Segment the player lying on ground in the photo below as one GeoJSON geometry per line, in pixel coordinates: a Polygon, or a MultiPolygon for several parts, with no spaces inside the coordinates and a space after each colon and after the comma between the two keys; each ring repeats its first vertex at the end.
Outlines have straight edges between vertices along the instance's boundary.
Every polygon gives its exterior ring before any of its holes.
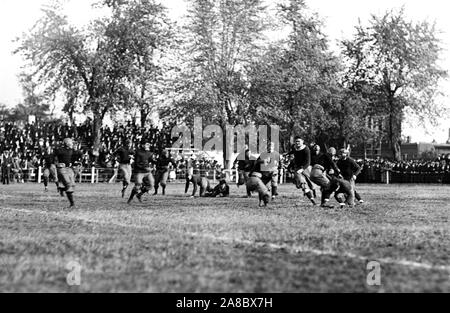
{"type": "Polygon", "coordinates": [[[217,186],[213,189],[208,191],[205,196],[215,198],[220,197],[222,198],[231,196],[230,195],[230,188],[226,181],[225,180],[221,180],[218,186],[217,186]]]}

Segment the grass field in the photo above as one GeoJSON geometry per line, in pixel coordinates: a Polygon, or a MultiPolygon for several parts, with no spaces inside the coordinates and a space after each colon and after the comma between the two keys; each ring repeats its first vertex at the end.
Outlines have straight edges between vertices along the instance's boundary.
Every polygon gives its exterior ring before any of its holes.
{"type": "Polygon", "coordinates": [[[78,208],[71,211],[62,209],[67,206],[66,199],[59,197],[53,189],[48,193],[43,193],[43,187],[38,185],[0,186],[0,292],[450,292],[450,187],[436,186],[358,186],[367,203],[350,210],[326,210],[310,206],[291,185],[281,186],[281,197],[268,208],[258,209],[257,199],[244,199],[245,191],[233,187],[233,199],[191,199],[184,197],[181,185],[170,185],[167,197],[146,197],[144,203],[127,206],[125,200],[120,199],[120,185],[77,185],[76,199],[78,208]],[[65,279],[69,272],[66,267],[70,261],[77,261],[82,267],[80,287],[69,287],[65,279]],[[367,263],[374,260],[381,264],[381,286],[367,286],[367,263]]]}

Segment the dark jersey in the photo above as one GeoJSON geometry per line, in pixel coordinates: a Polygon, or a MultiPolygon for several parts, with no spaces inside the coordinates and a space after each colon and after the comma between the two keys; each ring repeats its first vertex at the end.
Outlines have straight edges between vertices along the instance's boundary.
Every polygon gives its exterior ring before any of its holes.
{"type": "Polygon", "coordinates": [[[238,169],[239,171],[250,172],[251,172],[255,165],[256,161],[251,159],[246,155],[244,157],[244,154],[240,154],[237,159],[238,169]]]}
{"type": "Polygon", "coordinates": [[[216,186],[212,192],[211,196],[214,197],[220,196],[223,197],[229,197],[230,195],[230,187],[226,184],[224,185],[220,185],[216,186]]]}
{"type": "Polygon", "coordinates": [[[361,168],[356,162],[356,161],[350,158],[345,159],[347,160],[339,160],[337,164],[338,168],[340,169],[341,173],[345,180],[349,180],[353,178],[353,176],[358,176],[361,172],[361,168]]]}
{"type": "Polygon", "coordinates": [[[44,154],[41,160],[41,166],[45,168],[50,168],[52,164],[55,164],[55,156],[53,154],[49,154],[47,153],[45,154],[44,154]]]}
{"type": "Polygon", "coordinates": [[[314,154],[311,157],[311,164],[312,166],[317,165],[324,167],[326,171],[333,170],[337,173],[341,172],[340,171],[336,164],[333,160],[331,155],[327,153],[323,154],[318,154],[320,155],[314,154]]]}
{"type": "Polygon", "coordinates": [[[118,159],[118,162],[121,164],[130,164],[131,162],[130,151],[126,149],[123,146],[116,151],[115,155],[118,159]]]}
{"type": "Polygon", "coordinates": [[[156,168],[159,170],[168,170],[171,163],[173,167],[177,163],[172,158],[164,157],[166,156],[162,156],[157,160],[156,164],[156,168]]]}
{"type": "Polygon", "coordinates": [[[294,156],[294,159],[291,165],[295,170],[299,170],[302,169],[306,170],[311,164],[311,153],[309,148],[307,147],[306,147],[302,150],[297,150],[295,149],[289,154],[294,156]]]}
{"type": "Polygon", "coordinates": [[[153,153],[149,151],[142,150],[138,150],[135,154],[134,168],[136,173],[146,173],[149,171],[150,167],[150,163],[153,157],[153,153]]]}
{"type": "Polygon", "coordinates": [[[250,160],[239,161],[238,164],[238,169],[241,171],[247,172],[251,172],[254,167],[255,167],[256,161],[257,160],[252,160],[248,159],[250,160]]]}
{"type": "Polygon", "coordinates": [[[56,150],[54,155],[55,159],[55,163],[61,164],[65,164],[66,167],[70,167],[81,158],[82,154],[80,151],[77,151],[73,149],[62,148],[57,150],[56,150]]]}

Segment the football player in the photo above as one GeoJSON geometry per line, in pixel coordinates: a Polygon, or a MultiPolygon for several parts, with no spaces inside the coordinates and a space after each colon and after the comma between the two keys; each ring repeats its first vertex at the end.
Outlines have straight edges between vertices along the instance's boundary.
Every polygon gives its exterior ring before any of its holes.
{"type": "Polygon", "coordinates": [[[61,195],[65,193],[68,199],[70,204],[70,208],[74,208],[75,204],[73,195],[75,191],[75,174],[73,169],[74,163],[77,160],[81,157],[82,153],[74,149],[74,143],[72,139],[66,138],[63,142],[63,147],[56,150],[54,155],[55,159],[55,164],[57,169],[57,173],[61,195]]]}
{"type": "Polygon", "coordinates": [[[151,150],[151,144],[145,141],[142,141],[141,146],[142,147],[135,152],[134,162],[135,184],[130,197],[127,204],[131,204],[135,196],[142,203],[142,196],[152,190],[155,182],[154,177],[152,173],[151,166],[151,162],[153,158],[153,153],[149,150],[151,150]]]}

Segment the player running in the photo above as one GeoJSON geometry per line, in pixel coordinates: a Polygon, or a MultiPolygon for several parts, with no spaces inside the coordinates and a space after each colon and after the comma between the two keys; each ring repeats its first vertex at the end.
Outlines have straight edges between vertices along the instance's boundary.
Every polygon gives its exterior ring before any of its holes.
{"type": "Polygon", "coordinates": [[[132,173],[133,173],[131,163],[131,159],[132,151],[130,151],[129,146],[130,146],[128,142],[124,142],[124,143],[119,149],[114,152],[114,154],[116,157],[119,164],[119,171],[122,175],[123,179],[123,187],[121,193],[123,198],[125,197],[126,191],[131,183],[132,173]]]}
{"type": "MultiPolygon", "coordinates": [[[[252,156],[250,151],[247,145],[244,157],[239,156],[237,160],[239,176],[238,187],[245,185],[246,185],[250,177],[250,174],[253,168],[255,167],[256,161],[252,156]]],[[[251,197],[251,193],[246,195],[248,196],[246,197],[251,197]]]]}
{"type": "Polygon", "coordinates": [[[321,153],[321,149],[319,145],[315,145],[313,149],[313,153],[311,157],[311,162],[312,168],[310,177],[312,182],[321,187],[322,195],[321,207],[326,208],[335,208],[331,205],[329,205],[330,198],[333,192],[331,183],[331,179],[328,174],[339,176],[341,172],[333,160],[333,154],[334,148],[329,149],[328,153],[321,153]]]}
{"type": "Polygon", "coordinates": [[[81,157],[82,153],[74,149],[74,144],[72,139],[66,138],[63,142],[63,147],[56,150],[54,155],[55,159],[55,163],[57,170],[58,181],[60,182],[59,186],[61,194],[62,195],[66,194],[70,204],[70,208],[74,208],[75,204],[73,195],[75,190],[75,174],[73,169],[74,161],[78,160],[81,157]]]}
{"type": "Polygon", "coordinates": [[[153,158],[153,154],[150,150],[151,148],[151,144],[145,141],[143,141],[140,148],[135,153],[134,162],[135,184],[130,197],[127,204],[131,204],[135,196],[142,203],[142,196],[146,193],[153,189],[154,183],[155,181],[152,172],[150,164],[153,158]]]}
{"type": "Polygon", "coordinates": [[[278,182],[280,162],[281,157],[279,153],[275,149],[275,144],[271,143],[267,152],[266,153],[262,153],[260,157],[257,162],[261,164],[259,164],[261,171],[259,172],[263,175],[262,180],[267,186],[270,182],[270,187],[272,195],[272,200],[275,200],[278,195],[278,182]]]}
{"type": "Polygon", "coordinates": [[[59,190],[59,185],[58,181],[57,168],[55,164],[55,158],[52,147],[48,147],[42,157],[41,161],[41,165],[44,170],[43,171],[43,181],[45,189],[45,192],[48,192],[48,186],[50,179],[53,179],[56,185],[58,192],[59,190]]]}
{"type": "Polygon", "coordinates": [[[304,140],[300,137],[296,137],[295,142],[293,149],[289,154],[292,160],[291,161],[290,167],[294,172],[295,179],[295,183],[298,189],[302,189],[304,193],[312,203],[313,205],[317,205],[316,204],[314,193],[314,187],[311,181],[310,176],[312,168],[311,165],[311,153],[309,148],[305,145],[304,140]]]}
{"type": "Polygon", "coordinates": [[[357,164],[355,160],[349,157],[350,153],[348,149],[342,149],[340,152],[340,158],[337,165],[340,170],[345,181],[349,182],[351,189],[351,193],[349,198],[347,201],[350,206],[355,206],[355,197],[359,202],[361,204],[365,203],[364,202],[359,194],[356,190],[356,181],[362,170],[362,168],[357,164]]]}
{"type": "Polygon", "coordinates": [[[163,187],[162,188],[162,196],[166,195],[166,191],[167,183],[169,176],[170,170],[174,168],[176,164],[176,161],[172,158],[171,157],[170,152],[166,150],[163,153],[159,158],[156,163],[155,184],[155,191],[154,195],[158,195],[159,186],[163,187]]]}

